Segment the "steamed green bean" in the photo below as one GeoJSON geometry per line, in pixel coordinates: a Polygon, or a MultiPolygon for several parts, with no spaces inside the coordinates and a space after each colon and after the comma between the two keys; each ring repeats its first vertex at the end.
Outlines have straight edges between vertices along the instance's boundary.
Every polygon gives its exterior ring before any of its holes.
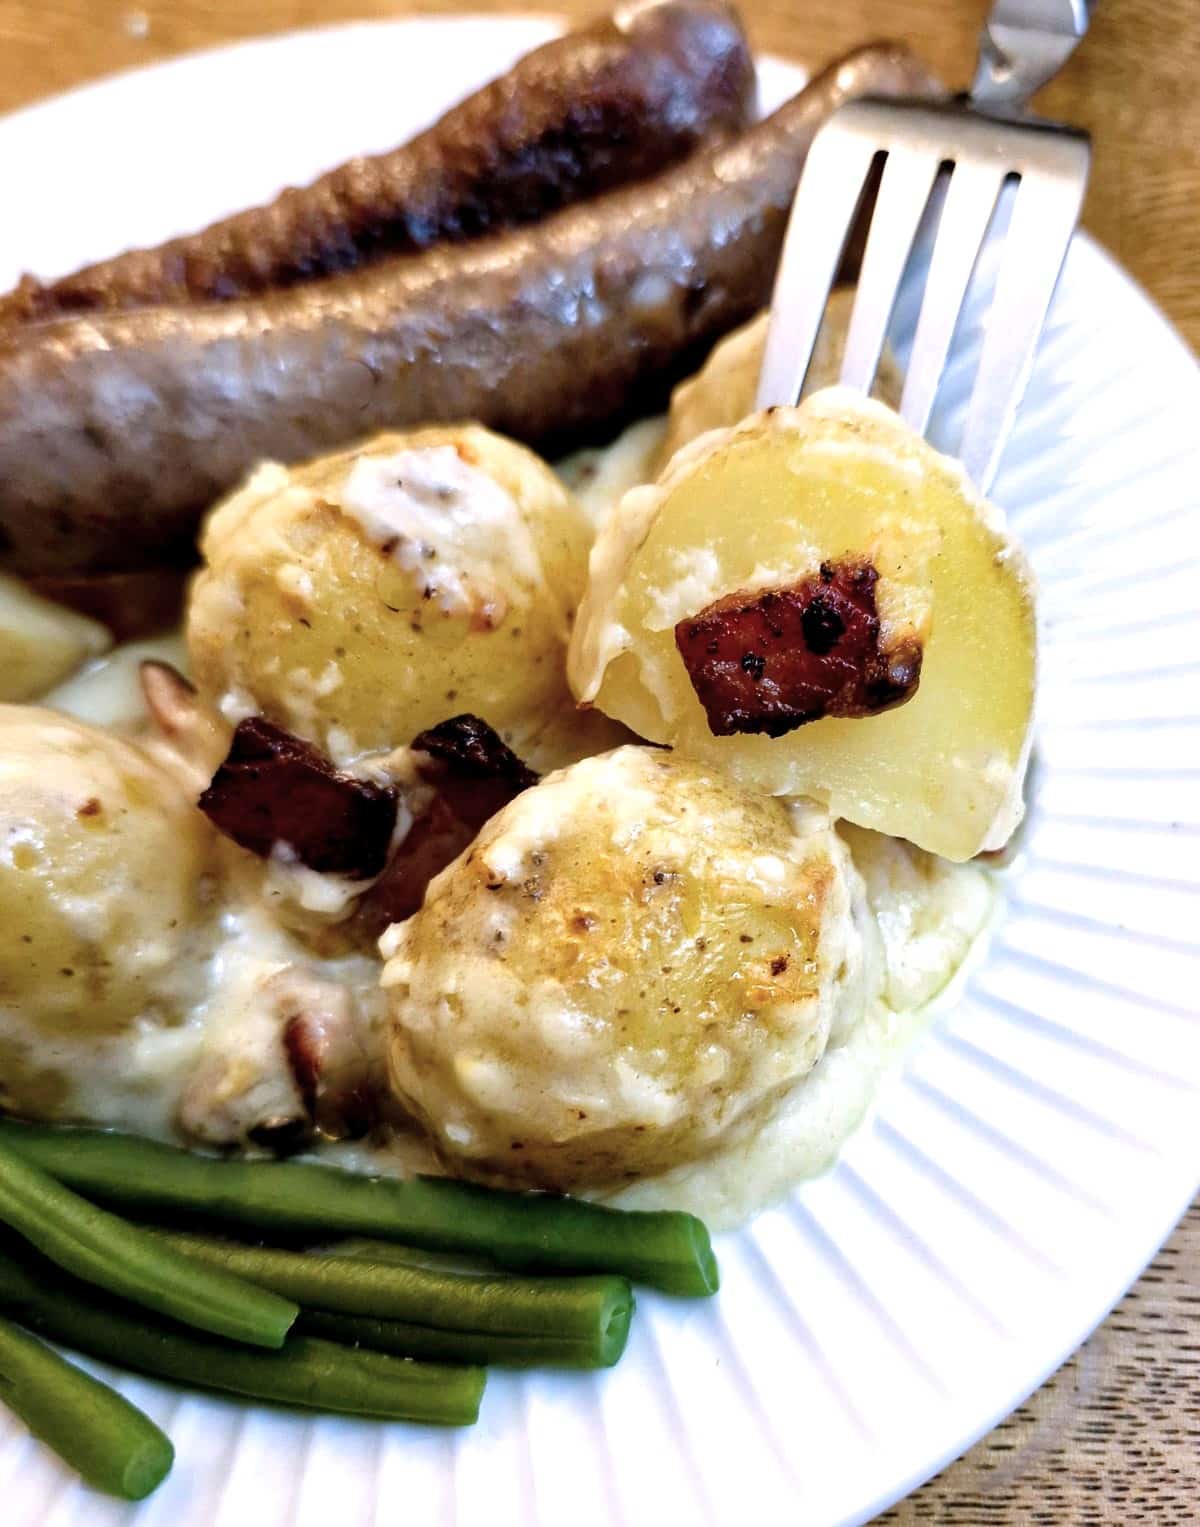
{"type": "Polygon", "coordinates": [[[472,1363],[511,1368],[550,1368],[595,1369],[614,1365],[621,1356],[627,1341],[633,1304],[615,1307],[602,1329],[592,1338],[527,1335],[442,1329],[394,1320],[341,1314],[320,1309],[302,1309],[296,1328],[302,1332],[348,1345],[433,1362],[472,1363]]]}
{"type": "Polygon", "coordinates": [[[165,1239],[184,1254],[292,1298],[303,1307],[298,1329],[410,1356],[462,1362],[496,1362],[511,1366],[599,1367],[614,1364],[625,1346],[633,1308],[632,1290],[625,1279],[612,1275],[532,1279],[447,1272],[386,1260],[387,1245],[373,1258],[359,1247],[352,1256],[242,1246],[191,1235],[170,1235],[165,1239]]]}
{"type": "Polygon", "coordinates": [[[50,1128],[0,1121],[0,1142],[82,1194],[152,1215],[186,1215],[217,1225],[248,1227],[257,1235],[281,1233],[319,1238],[362,1234],[440,1251],[464,1251],[517,1271],[612,1272],[682,1295],[711,1295],[718,1288],[718,1271],[706,1227],[692,1215],[675,1212],[624,1212],[588,1202],[544,1194],[503,1192],[445,1179],[421,1178],[406,1182],[366,1177],[315,1164],[215,1160],[147,1141],[95,1131],[50,1128]]]}
{"type": "Polygon", "coordinates": [[[86,1201],[20,1154],[0,1143],[0,1221],[45,1255],[54,1264],[88,1282],[183,1323],[230,1339],[266,1347],[280,1347],[299,1310],[296,1304],[221,1271],[198,1266],[149,1233],[86,1201]]]}
{"type": "Polygon", "coordinates": [[[0,1401],[24,1422],[30,1431],[94,1488],[123,1499],[140,1500],[152,1492],[170,1472],[175,1449],[162,1431],[144,1414],[113,1389],[66,1361],[36,1338],[0,1318],[0,1401]]]}
{"type": "Polygon", "coordinates": [[[277,1351],[256,1349],[191,1333],[108,1298],[46,1265],[0,1253],[0,1311],[38,1334],[114,1364],[189,1387],[215,1390],[284,1405],[338,1413],[451,1425],[471,1424],[476,1419],[486,1377],[482,1368],[413,1362],[372,1351],[345,1347],[319,1338],[294,1335],[277,1351]]]}

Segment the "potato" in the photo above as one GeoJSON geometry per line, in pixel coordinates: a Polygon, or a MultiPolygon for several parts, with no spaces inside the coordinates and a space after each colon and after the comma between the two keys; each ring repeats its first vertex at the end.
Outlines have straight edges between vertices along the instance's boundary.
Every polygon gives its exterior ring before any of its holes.
{"type": "Polygon", "coordinates": [[[864,884],[884,974],[880,997],[841,1043],[831,1042],[819,1064],[754,1135],[736,1146],[604,1195],[605,1201],[632,1210],[680,1210],[698,1215],[715,1231],[736,1227],[795,1186],[831,1168],[851,1132],[863,1121],[887,1072],[930,1019],[925,1006],[949,987],[957,990],[958,976],[994,906],[992,876],[975,863],[953,864],[902,841],[841,822],[836,827],[864,884]]]}
{"type": "MultiPolygon", "coordinates": [[[[711,429],[731,427],[753,412],[765,345],[769,315],[765,311],[723,339],[715,348],[699,373],[679,384],[672,394],[666,430],[656,458],[661,470],[677,450],[711,429]]],[[[853,288],[839,288],[831,293],[804,388],[804,397],[837,383],[855,295],[853,288]]],[[[893,407],[898,407],[903,383],[890,349],[884,348],[872,395],[893,407]]]]}
{"type": "Polygon", "coordinates": [[[725,768],[743,784],[778,794],[809,795],[826,803],[834,814],[959,861],[1005,842],[1020,818],[1035,684],[1036,629],[1031,578],[998,513],[974,495],[957,465],[938,455],[882,405],[833,388],[792,409],[779,409],[698,441],[677,455],[657,486],[629,493],[598,538],[568,661],[574,693],[647,738],[725,768]],[[774,670],[833,663],[840,649],[836,626],[809,633],[824,569],[876,568],[877,647],[846,661],[857,688],[837,692],[824,717],[794,728],[821,707],[767,710],[774,670]],[[687,643],[731,610],[759,618],[780,589],[810,601],[801,615],[780,596],[789,624],[774,648],[762,632],[735,663],[729,644],[743,633],[731,614],[729,640],[713,638],[711,661],[687,643]],[[876,701],[899,700],[919,661],[919,686],[900,707],[869,715],[876,701]],[[743,707],[714,705],[719,680],[743,707]],[[677,642],[686,648],[707,706],[702,705],[677,642]]]}
{"type": "Polygon", "coordinates": [[[341,764],[363,753],[405,744],[418,732],[456,713],[481,716],[518,749],[568,698],[562,668],[570,622],[584,583],[589,533],[585,518],[548,468],[529,452],[478,427],[460,426],[381,436],[363,446],[292,470],[267,465],[211,515],[201,542],[206,566],[194,581],[186,636],[197,684],[231,722],[258,713],[319,746],[341,764]]]}
{"type": "Polygon", "coordinates": [[[134,745],[49,711],[4,705],[0,709],[0,1028],[37,1032],[45,1038],[51,1056],[59,1041],[181,1021],[188,998],[194,932],[203,917],[212,840],[207,824],[172,778],[134,745]]]}
{"type": "Polygon", "coordinates": [[[40,596],[16,579],[0,574],[0,701],[19,702],[37,698],[69,676],[88,658],[106,650],[113,640],[103,625],[40,596]]]}
{"type": "Polygon", "coordinates": [[[623,1183],[696,1159],[751,1132],[861,1018],[878,977],[861,882],[825,813],[745,793],[716,771],[657,750],[630,745],[564,769],[515,798],[485,826],[473,845],[432,882],[421,910],[383,935],[384,987],[390,1004],[390,1075],[401,1104],[426,1126],[443,1156],[457,1170],[499,1182],[565,1190],[623,1183]]]}

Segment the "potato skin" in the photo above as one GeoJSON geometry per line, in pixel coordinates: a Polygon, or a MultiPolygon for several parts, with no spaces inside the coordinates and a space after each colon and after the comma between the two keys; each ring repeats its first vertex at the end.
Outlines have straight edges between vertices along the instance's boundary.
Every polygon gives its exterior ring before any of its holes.
{"type": "Polygon", "coordinates": [[[570,622],[584,583],[589,536],[584,516],[549,470],[532,453],[474,425],[379,436],[362,447],[291,470],[267,466],[213,512],[201,543],[206,565],[193,584],[187,623],[188,646],[199,688],[232,721],[257,713],[318,746],[340,763],[367,752],[406,744],[418,732],[464,710],[480,716],[518,748],[567,702],[563,663],[570,622]],[[354,472],[383,472],[387,463],[457,462],[471,493],[487,494],[490,521],[467,492],[445,509],[443,524],[426,505],[413,522],[402,505],[386,530],[356,507],[354,472]],[[432,521],[440,534],[436,547],[424,544],[432,521]]]}
{"type": "MultiPolygon", "coordinates": [[[[206,823],[174,780],[133,744],[49,711],[0,705],[0,1028],[44,1036],[50,1057],[58,1040],[111,1036],[142,1022],[171,1024],[181,1019],[195,928],[201,919],[212,838],[206,823]]],[[[24,1099],[5,1074],[0,1101],[18,1107],[24,1099]]]]}
{"type": "Polygon", "coordinates": [[[861,925],[862,883],[824,814],[743,793],[718,773],[648,748],[631,746],[575,764],[520,795],[486,825],[473,846],[432,883],[421,911],[383,936],[391,1080],[402,1104],[426,1126],[453,1169],[494,1181],[562,1190],[613,1186],[704,1156],[755,1126],[861,1014],[872,975],[861,925]]]}

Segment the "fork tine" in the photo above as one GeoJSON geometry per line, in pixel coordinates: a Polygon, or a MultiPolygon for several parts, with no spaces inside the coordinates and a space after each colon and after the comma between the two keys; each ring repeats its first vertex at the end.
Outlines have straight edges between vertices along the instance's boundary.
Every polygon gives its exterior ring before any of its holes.
{"type": "Polygon", "coordinates": [[[836,119],[819,132],[811,145],[789,220],[771,304],[768,332],[756,401],[757,410],[797,402],[803,386],[830,291],[866,178],[878,150],[874,142],[848,134],[836,119]]]}
{"type": "Polygon", "coordinates": [[[1082,205],[1088,154],[1086,139],[1062,138],[1062,168],[1024,170],[1004,247],[977,375],[959,452],[964,468],[985,494],[989,490],[1008,431],[1027,382],[1035,350],[1082,205]]]}
{"type": "Polygon", "coordinates": [[[937,152],[895,143],[889,147],[862,262],[841,371],[841,382],[864,392],[870,392],[905,267],[941,161],[937,152]]]}
{"type": "Polygon", "coordinates": [[[903,390],[900,411],[903,418],[916,432],[925,434],[966,292],[1007,171],[1002,164],[959,164],[952,172],[936,236],[903,390]]]}

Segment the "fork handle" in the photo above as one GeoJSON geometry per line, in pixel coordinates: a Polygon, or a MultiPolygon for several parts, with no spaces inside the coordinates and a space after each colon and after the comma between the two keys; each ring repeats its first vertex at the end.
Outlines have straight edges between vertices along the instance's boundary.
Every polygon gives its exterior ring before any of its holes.
{"type": "Polygon", "coordinates": [[[978,108],[1006,113],[1021,112],[1032,95],[1059,71],[1086,33],[1095,0],[996,0],[980,34],[980,58],[970,93],[971,104],[978,108]]]}

